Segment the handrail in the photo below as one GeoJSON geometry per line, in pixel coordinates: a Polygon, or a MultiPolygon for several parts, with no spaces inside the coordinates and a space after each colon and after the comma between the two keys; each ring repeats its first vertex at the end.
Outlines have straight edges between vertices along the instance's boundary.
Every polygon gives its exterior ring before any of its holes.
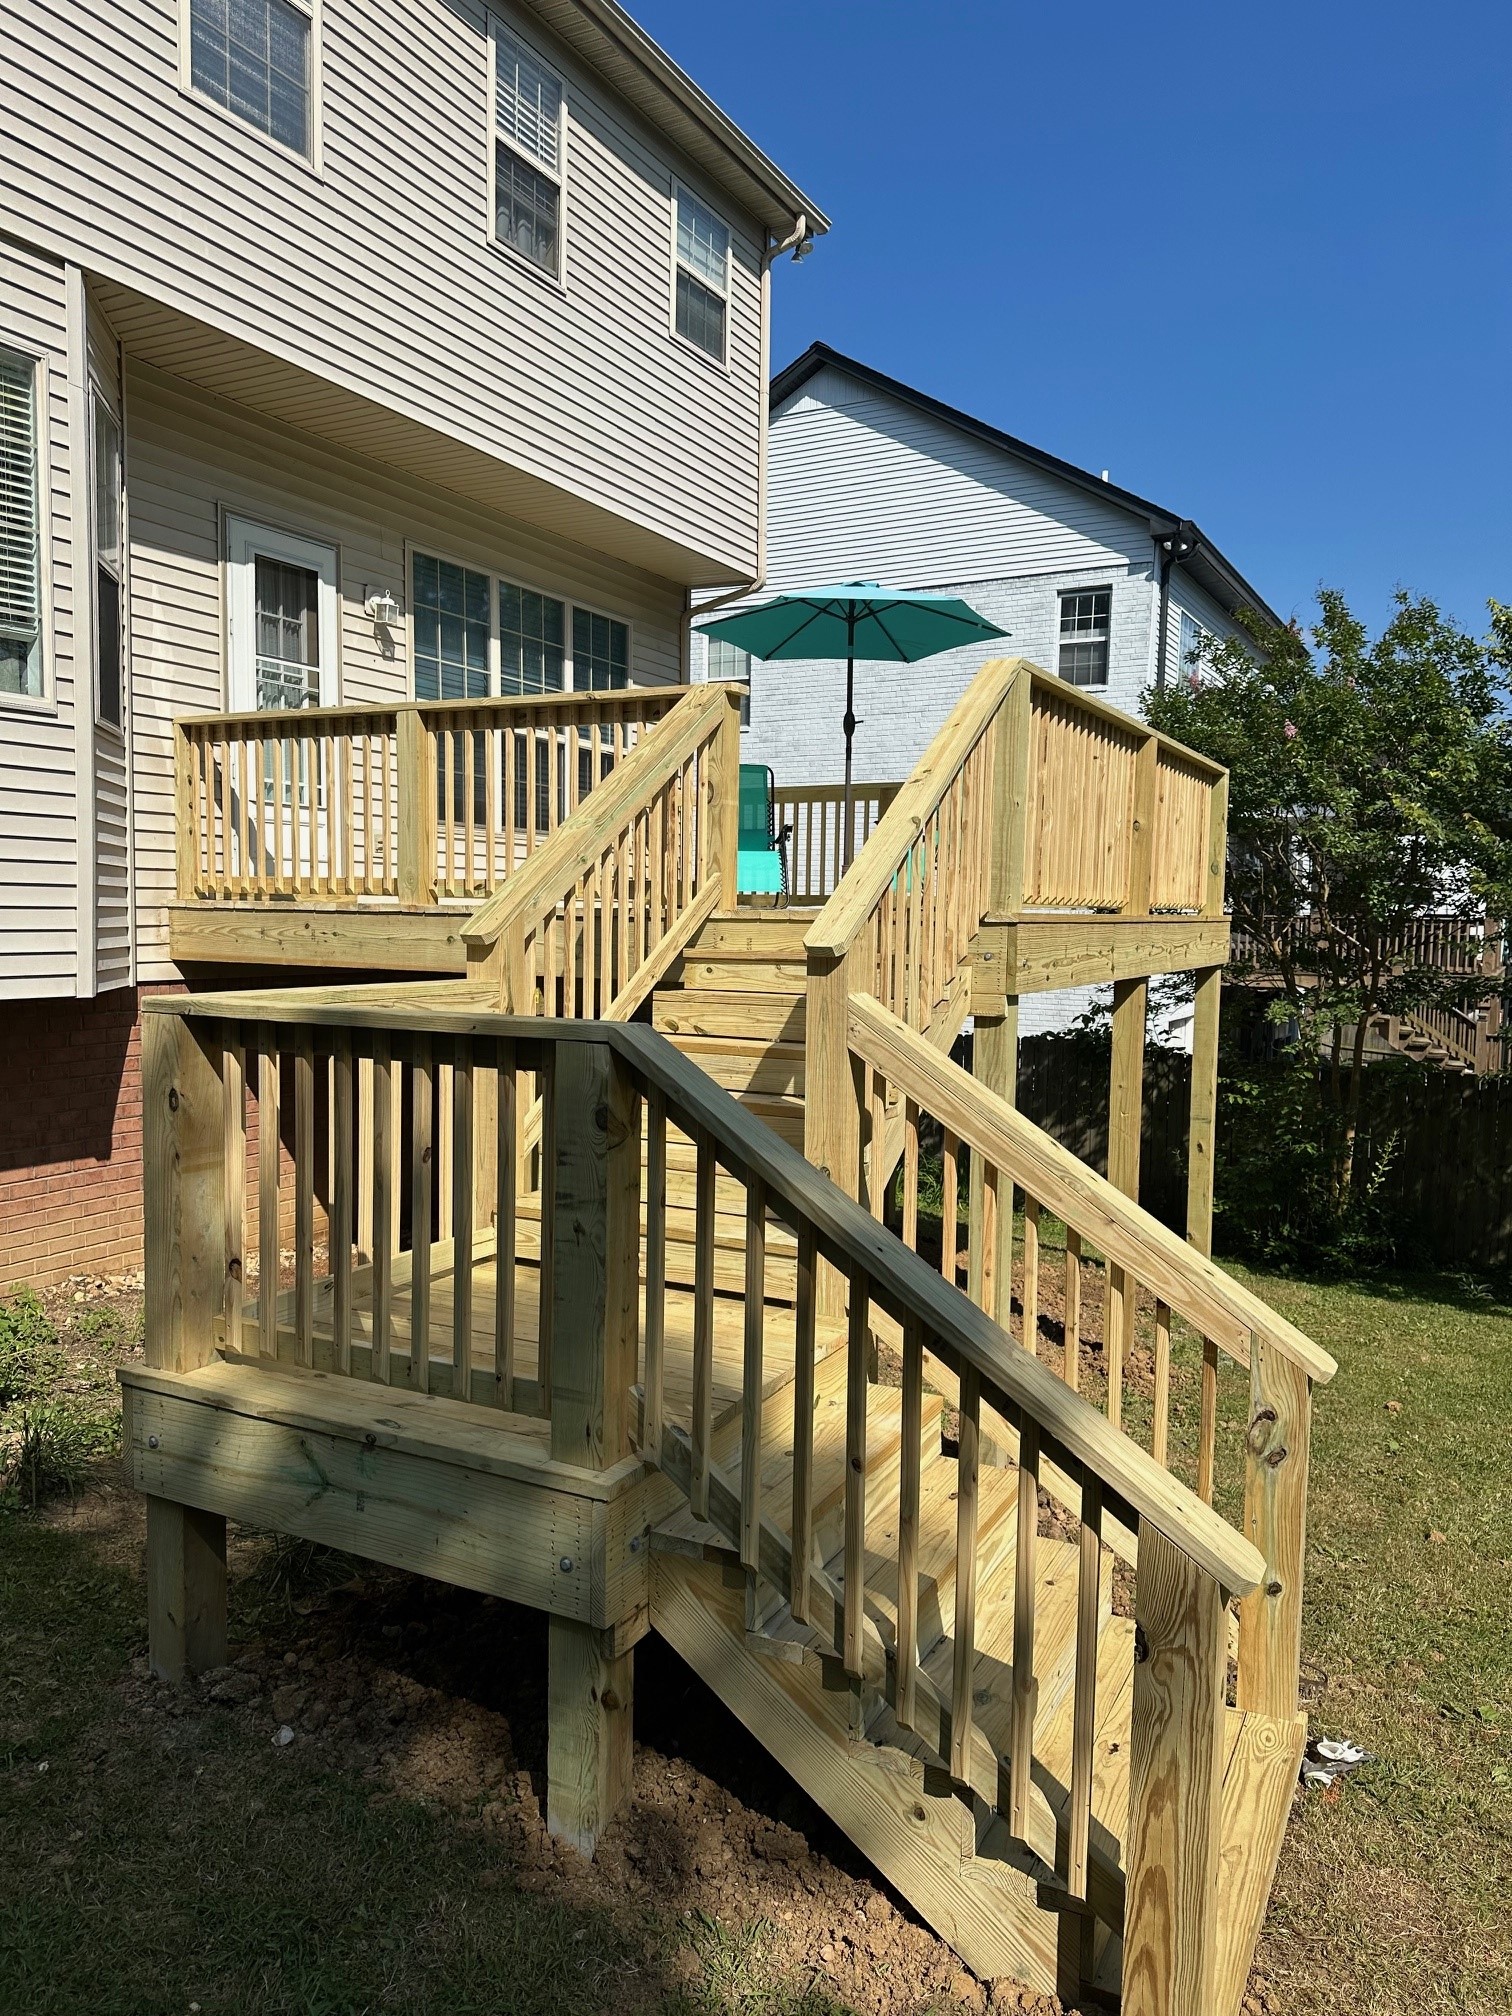
{"type": "Polygon", "coordinates": [[[505,717],[512,712],[567,711],[590,704],[596,714],[642,716],[651,709],[670,711],[691,688],[677,684],[586,691],[576,690],[529,695],[487,695],[466,699],[413,700],[403,697],[372,703],[352,703],[297,709],[184,714],[174,716],[174,727],[187,728],[255,727],[275,733],[281,719],[290,730],[298,723],[328,728],[344,721],[359,725],[414,709],[422,718],[466,712],[505,717]]]}
{"type": "Polygon", "coordinates": [[[854,945],[872,912],[903,871],[913,845],[993,719],[1017,676],[1029,669],[1025,660],[997,660],[984,664],[877,825],[841,883],[805,935],[806,950],[839,959],[854,945]]]}
{"type": "Polygon", "coordinates": [[[466,945],[480,949],[496,944],[509,926],[526,918],[554,892],[557,901],[586,874],[619,822],[646,802],[656,781],[665,781],[696,749],[710,722],[734,704],[720,682],[685,689],[677,706],[642,739],[635,750],[593,794],[587,816],[561,826],[498,893],[473,914],[462,930],[466,945]]]}
{"type": "Polygon", "coordinates": [[[610,1045],[674,1109],[681,1126],[714,1142],[721,1161],[759,1182],[772,1209],[796,1227],[807,1226],[822,1258],[865,1276],[872,1299],[899,1321],[920,1324],[947,1365],[976,1373],[984,1396],[1009,1418],[1035,1423],[1046,1446],[1100,1481],[1107,1508],[1128,1521],[1143,1520],[1232,1595],[1245,1596],[1260,1584],[1265,1562],[1254,1546],[1007,1335],[995,1322],[666,1040],[644,1024],[522,1017],[457,1006],[421,1012],[413,1005],[395,1007],[386,987],[373,986],[367,1003],[355,999],[361,988],[342,989],[340,1001],[324,1002],[300,990],[152,997],[143,1012],[198,1022],[272,1024],[284,1030],[307,1028],[533,1043],[591,1042],[610,1045]]]}
{"type": "Polygon", "coordinates": [[[957,1140],[1005,1171],[1036,1200],[1142,1282],[1167,1305],[1246,1366],[1250,1363],[1250,1337],[1258,1336],[1322,1385],[1335,1376],[1336,1360],[1264,1302],[1007,1103],[918,1036],[873,998],[859,994],[850,999],[848,1033],[852,1050],[949,1129],[957,1140]]]}

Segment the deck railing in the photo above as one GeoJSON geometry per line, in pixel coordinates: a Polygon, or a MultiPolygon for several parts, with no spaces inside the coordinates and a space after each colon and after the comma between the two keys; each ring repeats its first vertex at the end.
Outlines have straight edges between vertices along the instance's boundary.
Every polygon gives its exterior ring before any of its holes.
{"type": "MultiPolygon", "coordinates": [[[[1082,1370],[1083,1308],[1099,1299],[1097,1400],[1108,1423],[1128,1436],[1136,1427],[1125,1401],[1137,1389],[1140,1434],[1156,1464],[1176,1475],[1171,1418],[1173,1317],[1190,1326],[1200,1398],[1185,1479],[1204,1504],[1213,1505],[1219,1464],[1218,1417],[1220,1356],[1244,1367],[1251,1393],[1242,1485],[1247,1531],[1267,1555],[1266,1581],[1240,1610],[1238,1706],[1289,1716],[1297,1710],[1311,1387],[1333,1377],[1333,1359],[1265,1303],[906,1027],[876,1001],[860,995],[849,1003],[849,1043],[862,1078],[857,1125],[877,1128],[889,1091],[904,1101],[905,1130],[897,1228],[909,1249],[919,1250],[921,1139],[932,1122],[940,1141],[938,1265],[954,1283],[964,1230],[969,1295],[1031,1354],[1051,1362],[1069,1389],[1087,1394],[1082,1370]],[[1049,1284],[1050,1255],[1041,1245],[1041,1222],[1054,1218],[1064,1229],[1064,1247],[1042,1325],[1041,1286],[1049,1284]],[[1152,1299],[1147,1342],[1140,1336],[1140,1378],[1132,1385],[1142,1287],[1152,1299]],[[1015,1194],[1022,1200],[1022,1252],[1014,1296],[1015,1194]],[[965,1195],[959,1173],[969,1156],[975,1180],[965,1195]]],[[[1038,1454],[1019,1454],[1026,1487],[1041,1482],[1038,1454]]],[[[875,1185],[866,1199],[876,1218],[885,1217],[886,1192],[875,1185]]],[[[1130,1535],[1104,1535],[1127,1553],[1130,1535]]]]}
{"type": "Polygon", "coordinates": [[[549,837],[680,699],[686,688],[191,717],[175,723],[178,896],[183,900],[355,903],[386,899],[409,907],[487,897],[549,837]]]}
{"type": "Polygon", "coordinates": [[[626,1020],[721,901],[733,906],[738,835],[739,693],[718,682],[684,690],[678,704],[615,770],[577,821],[560,829],[469,921],[463,934],[471,967],[497,974],[501,1003],[518,1013],[626,1020]]]}
{"type": "Polygon", "coordinates": [[[785,850],[789,873],[788,900],[797,904],[823,903],[834,893],[843,875],[845,859],[858,855],[902,787],[895,783],[858,783],[852,785],[851,843],[848,856],[845,845],[844,785],[791,784],[777,786],[772,797],[776,831],[788,833],[785,850]]]}
{"type": "MultiPolygon", "coordinates": [[[[549,1415],[552,1457],[602,1466],[637,1441],[859,1690],[878,1698],[1039,1862],[1042,1880],[1124,1931],[1126,1973],[1153,2012],[1197,2007],[1214,1965],[1229,1599],[1251,1599],[1266,1577],[1265,1520],[1285,1524],[1296,1502],[1286,1487],[1258,1510],[1259,1549],[956,1288],[648,1027],[381,1005],[381,989],[326,1002],[296,992],[150,1002],[146,1017],[148,1319],[161,1365],[192,1368],[218,1348],[250,1365],[287,1365],[549,1415]],[[1032,1565],[1041,1486],[1081,1524],[1068,1782],[1054,1783],[1035,1754],[1033,1596],[1016,1604],[1014,1737],[1006,1760],[977,1725],[973,1687],[978,1565],[988,1544],[976,1518],[984,1409],[1013,1432],[1020,1469],[1019,1575],[1032,1565]],[[960,1389],[954,1600],[948,1676],[920,1663],[921,1411],[925,1354],[951,1369],[960,1389]],[[1102,1844],[1094,1815],[1096,1658],[1107,1604],[1102,1549],[1126,1533],[1140,1648],[1133,1681],[1129,1808],[1122,1868],[1102,1844]],[[846,1436],[842,1568],[834,1575],[815,1565],[814,1392],[819,1261],[846,1281],[846,1436]],[[657,1181],[672,1124],[698,1144],[691,1392],[666,1387],[666,1201],[657,1181]],[[738,1454],[726,1455],[714,1412],[716,1174],[745,1190],[747,1227],[738,1454]],[[294,1281],[275,1290],[270,1269],[249,1309],[243,1260],[248,1092],[259,1104],[261,1232],[270,1252],[281,1205],[272,1055],[293,1057],[294,1281]],[[538,1248],[523,1251],[513,1224],[511,1074],[528,1065],[548,1084],[548,1176],[538,1248]],[[791,1499],[781,1520],[762,1492],[771,1423],[765,1369],[775,1326],[792,1327],[791,1499]],[[903,1337],[902,1429],[895,1451],[867,1451],[867,1399],[875,1323],[886,1319],[903,1337]],[[355,1150],[354,1100],[366,1058],[376,1086],[401,1058],[412,1104],[409,1129],[378,1140],[366,1179],[355,1150]],[[314,1196],[322,1165],[314,1087],[332,1078],[334,1171],[326,1270],[320,1273],[314,1196]],[[764,1298],[766,1227],[775,1220],[797,1237],[797,1309],[777,1311],[764,1298]],[[451,1214],[437,1211],[434,1066],[444,1056],[454,1074],[451,1214]],[[409,1198],[405,1252],[383,1243],[396,1187],[409,1198]],[[368,1262],[355,1245],[363,1182],[379,1249],[368,1262]],[[867,1510],[873,1492],[897,1503],[886,1546],[867,1510]],[[497,1085],[497,1118],[480,1125],[480,1082],[497,1085]],[[534,1343],[534,1380],[521,1376],[521,1345],[534,1343]]],[[[1147,1228],[1111,1207],[1086,1172],[1102,1238],[1147,1228]]],[[[1220,1291],[1190,1262],[1173,1300],[1220,1291]]],[[[1291,1427],[1262,1417],[1252,1431],[1258,1454],[1291,1427]]],[[[1228,1299],[1220,1329],[1258,1319],[1228,1299]]],[[[1002,1166],[1014,1168],[1019,1144],[1001,1136],[1002,1166]]],[[[880,1045],[876,1016],[857,1033],[880,1045]]],[[[1139,1271],[1157,1279],[1153,1245],[1139,1271]]]]}

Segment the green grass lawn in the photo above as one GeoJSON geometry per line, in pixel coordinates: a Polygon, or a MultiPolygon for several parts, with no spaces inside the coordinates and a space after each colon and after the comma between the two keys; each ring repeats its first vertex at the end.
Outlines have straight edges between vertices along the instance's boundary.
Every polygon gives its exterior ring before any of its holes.
{"type": "MultiPolygon", "coordinates": [[[[429,1798],[368,1769],[314,1743],[277,1749],[266,1718],[163,1697],[139,1672],[144,1643],[139,1507],[118,1483],[39,1513],[0,1513],[0,1829],[8,1878],[0,1925],[0,2011],[5,2016],[173,2016],[173,2012],[339,2016],[361,2011],[529,2012],[631,2010],[776,2012],[959,2008],[948,1992],[867,1995],[794,1967],[755,1890],[722,1913],[677,1910],[607,1876],[595,1887],[517,1853],[519,1836],[486,1825],[486,1787],[473,1802],[429,1798]]],[[[1252,1285],[1338,1357],[1339,1377],[1318,1399],[1314,1429],[1304,1684],[1315,1730],[1359,1740],[1378,1758],[1331,1793],[1301,1796],[1289,1833],[1253,1991],[1269,2016],[1422,2016],[1448,2010],[1503,2016],[1512,2005],[1512,1435],[1512,1308],[1438,1277],[1330,1285],[1251,1274],[1252,1285]]],[[[285,1575],[270,1543],[243,1538],[235,1557],[233,1636],[280,1659],[320,1649],[332,1627],[320,1593],[285,1575]]],[[[64,1401],[89,1416],[111,1407],[113,1384],[79,1367],[64,1401]]],[[[386,1610],[352,1598],[353,1630],[387,1642],[402,1594],[386,1610]]],[[[732,1727],[703,1760],[704,1785],[722,1783],[741,1738],[732,1727]]],[[[1236,1436],[1244,1394],[1224,1385],[1224,1433],[1236,1436]]],[[[1181,1384],[1174,1419],[1189,1425],[1189,1387],[1181,1384]]]]}

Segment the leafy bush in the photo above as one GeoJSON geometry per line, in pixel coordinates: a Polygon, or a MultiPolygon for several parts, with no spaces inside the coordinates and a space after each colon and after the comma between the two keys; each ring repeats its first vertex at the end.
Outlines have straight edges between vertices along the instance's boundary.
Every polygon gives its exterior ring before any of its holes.
{"type": "Polygon", "coordinates": [[[1265,1263],[1370,1267],[1387,1264],[1394,1256],[1394,1224],[1380,1201],[1385,1178],[1397,1151],[1396,1141],[1384,1143],[1341,1200],[1336,1182],[1343,1117],[1330,1100],[1315,1059],[1298,1045],[1265,1062],[1246,1061],[1226,1045],[1219,1076],[1218,1146],[1214,1207],[1222,1249],[1265,1263]]]}
{"type": "Polygon", "coordinates": [[[19,1437],[8,1453],[0,1479],[0,1497],[26,1510],[33,1510],[54,1497],[73,1494],[83,1483],[94,1460],[118,1450],[120,1435],[119,1417],[87,1416],[55,1403],[42,1403],[21,1412],[19,1437]]]}
{"type": "Polygon", "coordinates": [[[34,1397],[63,1366],[57,1331],[36,1293],[22,1287],[0,1301],[0,1411],[34,1397]]]}

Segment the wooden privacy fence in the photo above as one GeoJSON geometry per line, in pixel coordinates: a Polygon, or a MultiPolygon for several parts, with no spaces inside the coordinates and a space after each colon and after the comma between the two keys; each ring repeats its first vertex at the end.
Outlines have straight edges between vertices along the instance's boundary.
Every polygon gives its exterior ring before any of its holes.
{"type": "Polygon", "coordinates": [[[411,906],[486,897],[552,833],[676,704],[687,689],[662,689],[195,717],[175,723],[178,893],[182,900],[298,900],[345,903],[384,898],[411,906]]]}
{"type": "MultiPolygon", "coordinates": [[[[1512,1076],[1454,1074],[1432,1067],[1387,1061],[1366,1066],[1362,1083],[1358,1155],[1403,1262],[1497,1272],[1512,1267],[1512,1076]]],[[[1022,1114],[1095,1169],[1105,1169],[1107,1156],[1109,1046],[1104,1042],[1038,1036],[1022,1041],[1018,1062],[1017,1102],[1022,1114]]],[[[1186,1142],[1192,1059],[1179,1052],[1154,1048],[1146,1054],[1139,1190],[1141,1205],[1170,1227],[1183,1224],[1187,1197],[1186,1142]]],[[[1225,1133],[1219,1132],[1218,1166],[1220,1195],[1225,1185],[1225,1133]]],[[[1267,1065],[1246,1064],[1246,1074],[1264,1074],[1267,1065]]]]}

